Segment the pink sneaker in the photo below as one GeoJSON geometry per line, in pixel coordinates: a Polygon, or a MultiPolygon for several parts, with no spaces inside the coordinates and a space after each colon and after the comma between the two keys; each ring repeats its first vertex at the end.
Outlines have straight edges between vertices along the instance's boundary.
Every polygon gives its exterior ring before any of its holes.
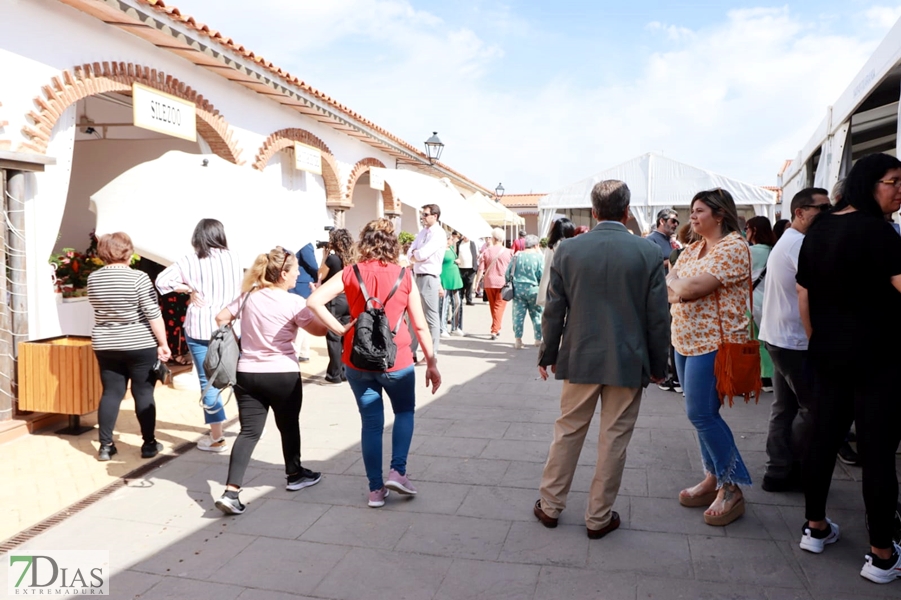
{"type": "Polygon", "coordinates": [[[415,495],[418,493],[416,489],[409,480],[407,476],[399,474],[396,470],[392,469],[391,468],[388,479],[384,486],[401,494],[410,495],[415,495]]]}
{"type": "Polygon", "coordinates": [[[387,498],[389,494],[389,490],[383,487],[379,490],[369,492],[368,505],[370,507],[376,508],[384,506],[385,502],[385,498],[387,498]]]}

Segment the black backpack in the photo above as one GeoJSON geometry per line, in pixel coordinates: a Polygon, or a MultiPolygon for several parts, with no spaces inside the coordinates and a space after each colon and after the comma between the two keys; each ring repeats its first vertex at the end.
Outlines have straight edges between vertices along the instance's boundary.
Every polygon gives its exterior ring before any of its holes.
{"type": "Polygon", "coordinates": [[[403,280],[407,268],[402,268],[394,285],[384,301],[370,297],[360,274],[358,267],[354,264],[353,269],[365,301],[365,309],[359,315],[355,324],[350,361],[353,366],[361,370],[374,371],[386,371],[394,366],[397,350],[394,338],[403,320],[403,313],[394,328],[391,329],[385,310],[385,306],[395,293],[403,280]]]}

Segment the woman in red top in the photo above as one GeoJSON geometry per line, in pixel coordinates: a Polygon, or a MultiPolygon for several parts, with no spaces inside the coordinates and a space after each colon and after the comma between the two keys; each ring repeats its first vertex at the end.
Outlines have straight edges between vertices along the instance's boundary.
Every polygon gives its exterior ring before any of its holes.
{"type": "MultiPolygon", "coordinates": [[[[415,495],[417,491],[406,475],[406,463],[414,427],[415,395],[415,377],[410,330],[404,326],[398,327],[394,340],[398,350],[394,366],[386,371],[377,372],[360,370],[350,362],[356,319],[367,308],[353,266],[344,267],[342,277],[334,277],[315,290],[307,301],[307,306],[335,335],[344,336],[343,361],[347,380],[356,398],[362,421],[361,442],[364,464],[369,483],[369,507],[382,507],[390,489],[404,495],[415,495]],[[382,439],[384,427],[383,391],[388,394],[395,417],[392,435],[392,456],[388,481],[383,481],[382,460],[382,439]],[[346,294],[352,321],[344,326],[326,310],[326,304],[342,293],[346,294]]],[[[400,277],[401,268],[398,264],[399,244],[392,222],[386,219],[376,219],[362,229],[357,247],[358,259],[356,266],[371,298],[385,299],[400,277]]],[[[408,313],[427,362],[425,383],[435,393],[440,385],[440,376],[418,289],[413,283],[409,268],[404,274],[393,296],[386,303],[385,310],[389,323],[396,324],[408,313]]]]}

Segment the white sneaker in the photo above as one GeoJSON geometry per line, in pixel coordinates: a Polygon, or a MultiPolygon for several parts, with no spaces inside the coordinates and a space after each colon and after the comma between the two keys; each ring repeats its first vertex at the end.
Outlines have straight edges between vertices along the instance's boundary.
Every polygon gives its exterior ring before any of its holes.
{"type": "Polygon", "coordinates": [[[214,441],[209,434],[197,442],[197,448],[202,451],[220,453],[226,451],[228,447],[227,442],[224,437],[214,441]]]}
{"type": "Polygon", "coordinates": [[[861,576],[873,582],[883,584],[890,583],[896,579],[901,577],[901,548],[898,544],[894,544],[894,553],[893,557],[897,559],[893,565],[885,569],[875,566],[873,563],[875,556],[869,552],[865,558],[866,561],[860,573],[861,576]]]}
{"type": "Polygon", "coordinates": [[[447,332],[447,331],[443,331],[440,333],[440,337],[443,338],[448,338],[450,337],[450,333],[447,332]]]}
{"type": "Polygon", "coordinates": [[[465,337],[465,332],[461,329],[457,329],[452,332],[451,333],[452,336],[461,337],[465,337]]]}
{"type": "Polygon", "coordinates": [[[523,343],[521,338],[516,338],[514,343],[514,347],[515,349],[519,349],[523,348],[523,343]]]}
{"type": "Polygon", "coordinates": [[[840,539],[840,533],[839,526],[827,518],[826,520],[830,528],[829,533],[821,532],[810,528],[808,522],[805,522],[802,528],[802,538],[800,544],[801,549],[814,553],[822,553],[826,545],[834,543],[840,539]]]}

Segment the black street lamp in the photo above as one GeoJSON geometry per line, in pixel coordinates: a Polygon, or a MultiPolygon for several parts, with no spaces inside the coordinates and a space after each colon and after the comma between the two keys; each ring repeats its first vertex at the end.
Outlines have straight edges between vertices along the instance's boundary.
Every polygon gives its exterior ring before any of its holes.
{"type": "Polygon", "coordinates": [[[500,198],[504,196],[505,190],[501,183],[499,183],[495,190],[496,194],[496,202],[500,202],[500,198]]]}
{"type": "Polygon", "coordinates": [[[444,145],[437,136],[437,132],[433,132],[433,134],[429,139],[425,141],[426,153],[428,157],[430,164],[433,164],[439,160],[444,147],[444,145]]]}

